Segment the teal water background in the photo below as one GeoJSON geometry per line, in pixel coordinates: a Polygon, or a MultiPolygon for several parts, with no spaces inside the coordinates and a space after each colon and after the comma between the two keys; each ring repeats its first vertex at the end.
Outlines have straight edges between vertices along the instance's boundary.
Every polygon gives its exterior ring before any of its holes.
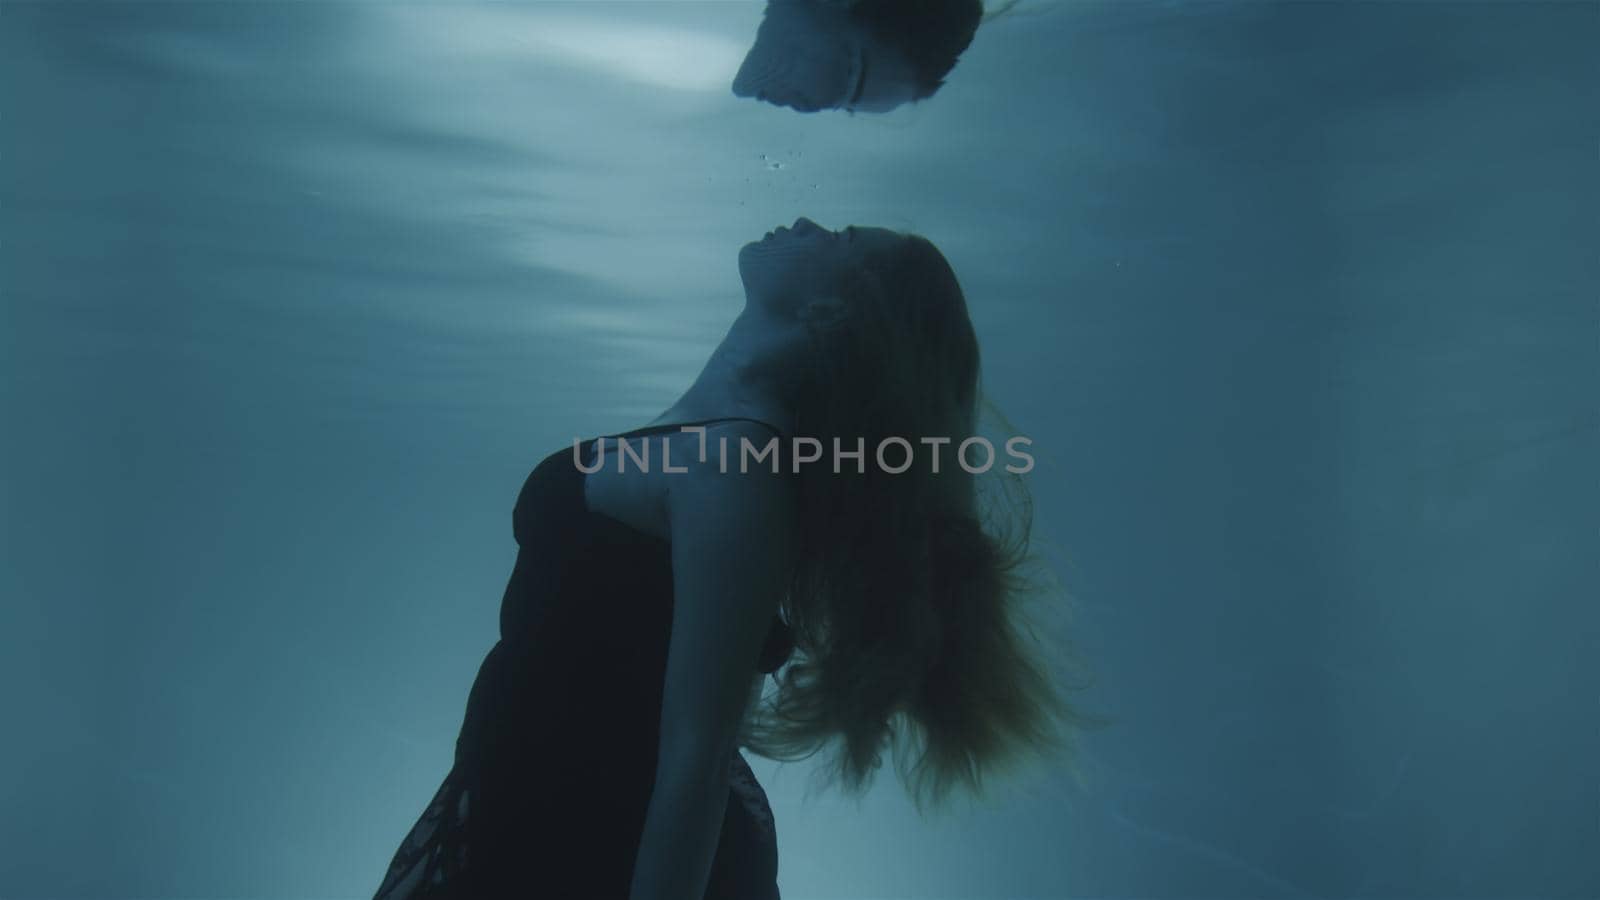
{"type": "Polygon", "coordinates": [[[1039,533],[1078,602],[1072,633],[1096,677],[1085,703],[1116,721],[1085,742],[1084,787],[1047,771],[972,814],[921,822],[889,773],[860,805],[832,796],[802,802],[807,768],[753,761],[776,810],[785,898],[1321,897],[1600,897],[1600,615],[1600,309],[1600,7],[1593,3],[1028,3],[985,26],[937,98],[886,117],[800,114],[735,99],[726,86],[761,16],[757,2],[417,3],[341,2],[3,2],[0,14],[0,666],[6,724],[0,747],[0,895],[8,897],[365,897],[442,775],[514,556],[509,511],[528,468],[571,438],[642,425],[677,398],[740,306],[737,247],[796,217],[915,230],[937,242],[960,274],[984,348],[986,388],[1034,448],[1039,533]]]}

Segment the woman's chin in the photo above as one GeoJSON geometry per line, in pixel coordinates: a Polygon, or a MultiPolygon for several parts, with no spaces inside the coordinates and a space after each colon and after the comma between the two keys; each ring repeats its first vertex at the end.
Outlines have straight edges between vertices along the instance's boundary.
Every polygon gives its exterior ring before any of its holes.
{"type": "Polygon", "coordinates": [[[748,287],[749,281],[749,275],[754,269],[753,265],[759,254],[760,247],[764,239],[749,242],[741,247],[737,257],[737,264],[741,279],[748,287]]]}
{"type": "Polygon", "coordinates": [[[777,235],[777,230],[768,232],[760,238],[751,241],[742,246],[739,253],[741,261],[748,255],[758,255],[765,252],[773,243],[777,235]]]}

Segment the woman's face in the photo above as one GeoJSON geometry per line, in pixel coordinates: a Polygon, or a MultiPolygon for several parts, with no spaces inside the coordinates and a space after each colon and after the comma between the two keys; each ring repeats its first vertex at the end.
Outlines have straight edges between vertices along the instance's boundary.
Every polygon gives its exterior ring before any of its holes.
{"type": "Polygon", "coordinates": [[[843,4],[818,0],[771,0],[755,41],[735,78],[733,93],[805,112],[836,108],[878,112],[887,111],[915,98],[915,81],[912,67],[904,55],[854,22],[843,4]]]}
{"type": "Polygon", "coordinates": [[[747,303],[781,318],[805,319],[818,303],[838,302],[839,286],[863,263],[865,255],[900,240],[901,236],[887,229],[852,226],[838,231],[830,231],[801,216],[791,227],[780,227],[742,248],[739,255],[740,274],[745,286],[747,303]]]}

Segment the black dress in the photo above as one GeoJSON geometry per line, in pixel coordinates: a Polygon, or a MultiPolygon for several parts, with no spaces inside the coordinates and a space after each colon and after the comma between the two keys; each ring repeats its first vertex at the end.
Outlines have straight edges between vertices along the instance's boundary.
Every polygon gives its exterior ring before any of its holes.
{"type": "MultiPolygon", "coordinates": [[[[376,896],[377,900],[503,897],[626,900],[655,775],[662,693],[672,611],[670,543],[588,508],[571,446],[544,457],[524,482],[513,513],[514,534],[520,549],[500,610],[500,638],[483,661],[470,693],[451,771],[397,851],[376,896]]],[[[735,751],[725,819],[706,896],[710,900],[777,900],[777,848],[773,817],[765,795],[741,754],[735,751]]],[[[768,674],[781,666],[793,647],[787,625],[776,616],[758,667],[768,674]]],[[[624,432],[631,436],[679,428],[673,424],[624,432]]],[[[586,460],[595,437],[579,447],[586,460]]]]}

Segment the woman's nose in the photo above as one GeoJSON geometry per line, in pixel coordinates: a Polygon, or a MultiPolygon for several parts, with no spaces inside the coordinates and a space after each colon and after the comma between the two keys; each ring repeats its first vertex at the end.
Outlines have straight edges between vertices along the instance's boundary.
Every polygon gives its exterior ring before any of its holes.
{"type": "Polygon", "coordinates": [[[820,230],[820,226],[805,217],[801,217],[797,219],[792,227],[796,232],[801,231],[820,230]]]}

